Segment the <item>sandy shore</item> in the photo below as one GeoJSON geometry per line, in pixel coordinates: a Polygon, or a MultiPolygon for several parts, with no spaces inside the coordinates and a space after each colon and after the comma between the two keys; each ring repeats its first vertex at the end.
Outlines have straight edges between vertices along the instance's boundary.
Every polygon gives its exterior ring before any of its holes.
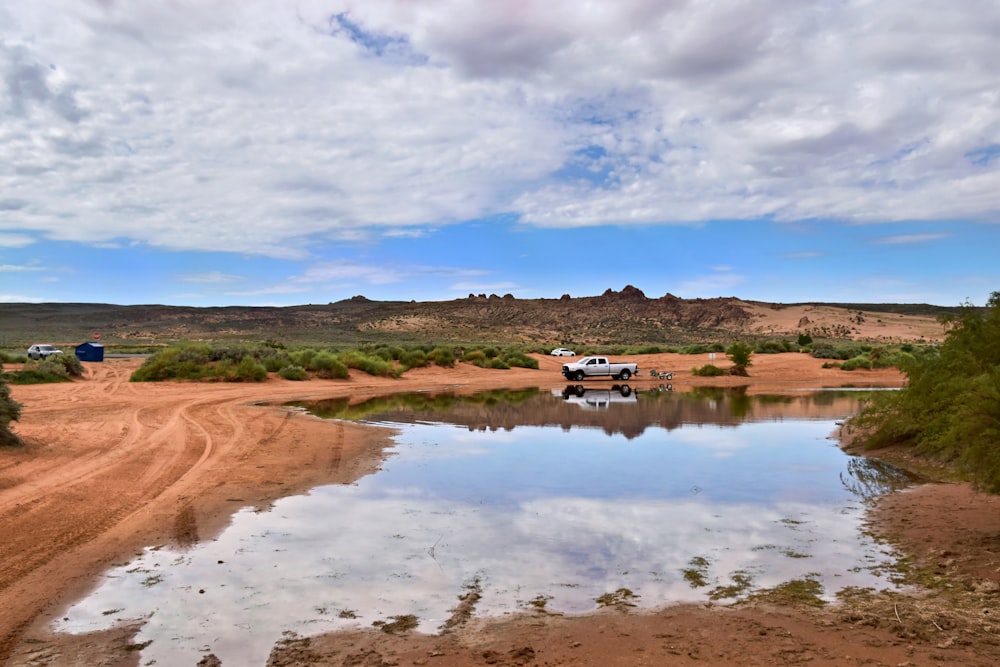
{"type": "MultiPolygon", "coordinates": [[[[498,387],[565,386],[558,370],[561,359],[540,356],[540,370],[490,371],[460,363],[455,369],[418,369],[394,380],[354,374],[350,380],[290,382],[275,378],[252,384],[128,383],[128,376],[140,361],[120,358],[87,365],[85,378],[69,384],[12,387],[14,398],[24,405],[21,421],[13,424],[26,443],[23,449],[0,451],[0,660],[10,665],[138,665],[138,653],[128,648],[136,628],[75,637],[52,635],[49,620],[92,587],[100,573],[151,544],[189,545],[218,534],[241,506],[261,506],[321,484],[353,481],[379,467],[388,437],[380,430],[349,423],[322,421],[272,404],[293,399],[346,396],[356,399],[387,392],[438,389],[469,391],[498,387]]],[[[959,484],[933,484],[889,496],[871,513],[874,530],[890,537],[919,563],[929,563],[982,599],[982,609],[962,607],[963,615],[980,615],[962,624],[943,611],[932,612],[916,598],[903,598],[869,615],[855,611],[777,606],[680,606],[646,614],[610,610],[579,617],[537,614],[491,621],[474,618],[441,635],[392,634],[376,631],[288,639],[275,648],[269,664],[278,665],[758,665],[786,664],[993,665],[1000,661],[1000,502],[959,484]]],[[[694,379],[688,371],[708,359],[665,354],[633,358],[643,367],[675,370],[673,386],[747,384],[751,394],[811,386],[900,385],[903,379],[894,371],[841,371],[821,368],[823,362],[801,354],[755,355],[750,378],[694,379]]]]}

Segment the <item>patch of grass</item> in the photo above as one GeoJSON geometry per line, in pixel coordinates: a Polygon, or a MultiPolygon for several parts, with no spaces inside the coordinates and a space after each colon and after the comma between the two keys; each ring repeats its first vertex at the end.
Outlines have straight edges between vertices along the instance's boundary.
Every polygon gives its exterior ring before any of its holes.
{"type": "Polygon", "coordinates": [[[744,570],[737,570],[730,577],[732,583],[726,586],[718,586],[710,591],[708,595],[710,599],[715,600],[734,598],[738,598],[745,593],[751,588],[753,581],[751,574],[744,570]]]}
{"type": "Polygon", "coordinates": [[[404,615],[398,615],[390,617],[391,621],[376,621],[371,624],[388,634],[395,634],[409,631],[415,629],[418,625],[418,619],[415,615],[409,614],[404,615]]]}
{"type": "Polygon", "coordinates": [[[708,569],[710,562],[705,558],[701,556],[696,556],[689,561],[689,567],[682,570],[683,577],[689,584],[693,588],[703,587],[708,585],[706,578],[708,569]]]}
{"type": "Polygon", "coordinates": [[[604,607],[633,607],[636,605],[631,601],[641,597],[627,588],[620,588],[612,593],[606,593],[596,598],[597,605],[604,607]]]}
{"type": "Polygon", "coordinates": [[[142,585],[146,587],[151,587],[162,582],[162,575],[149,575],[147,578],[143,580],[142,585]]]}
{"type": "Polygon", "coordinates": [[[825,606],[826,602],[820,598],[824,588],[816,578],[819,575],[813,574],[801,579],[797,579],[782,583],[775,587],[759,591],[750,596],[755,600],[764,600],[775,603],[796,605],[801,604],[819,607],[825,606]]]}
{"type": "Polygon", "coordinates": [[[534,608],[538,611],[544,611],[548,603],[552,598],[551,596],[546,596],[539,594],[534,598],[528,601],[528,604],[534,608]]]}

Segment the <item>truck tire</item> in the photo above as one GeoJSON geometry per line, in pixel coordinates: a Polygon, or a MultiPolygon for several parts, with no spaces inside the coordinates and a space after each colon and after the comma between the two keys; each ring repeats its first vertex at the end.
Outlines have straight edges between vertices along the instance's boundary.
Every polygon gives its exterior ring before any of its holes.
{"type": "Polygon", "coordinates": [[[631,377],[631,373],[628,369],[624,369],[620,372],[619,377],[619,379],[623,381],[628,381],[631,377]]]}
{"type": "Polygon", "coordinates": [[[584,380],[585,375],[583,371],[581,370],[577,370],[573,375],[573,379],[578,382],[580,382],[584,380]]]}

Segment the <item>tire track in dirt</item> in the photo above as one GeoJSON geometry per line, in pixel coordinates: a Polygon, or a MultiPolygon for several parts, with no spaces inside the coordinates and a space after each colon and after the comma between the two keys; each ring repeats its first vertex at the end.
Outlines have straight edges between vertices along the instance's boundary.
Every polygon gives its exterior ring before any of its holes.
{"type": "MultiPolygon", "coordinates": [[[[239,421],[224,404],[231,399],[225,395],[206,398],[195,393],[189,396],[172,392],[176,400],[138,403],[115,415],[120,421],[124,416],[128,424],[114,437],[80,456],[49,467],[37,482],[21,484],[0,493],[0,583],[0,595],[12,588],[30,586],[28,582],[53,566],[52,554],[67,555],[133,517],[169,490],[184,488],[179,481],[211,460],[216,441],[211,432],[199,423],[202,418],[224,422],[228,442],[240,433],[239,421]],[[206,405],[212,412],[207,418],[200,415],[206,405]],[[123,486],[122,479],[133,482],[123,486]]],[[[86,403],[95,392],[113,396],[122,392],[124,372],[104,372],[95,385],[82,384],[63,394],[86,403]]],[[[12,640],[47,602],[46,596],[40,595],[26,618],[4,620],[0,625],[0,659],[7,655],[12,640]]],[[[86,423],[73,428],[48,428],[56,448],[86,423]]],[[[179,513],[186,522],[194,519],[193,510],[181,506],[179,513]]],[[[88,418],[100,420],[103,412],[95,409],[88,418]]]]}

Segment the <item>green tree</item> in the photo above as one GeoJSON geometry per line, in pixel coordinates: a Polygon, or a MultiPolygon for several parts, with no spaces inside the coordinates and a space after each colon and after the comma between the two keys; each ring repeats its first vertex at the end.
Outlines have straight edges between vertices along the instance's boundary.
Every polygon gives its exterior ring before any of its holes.
{"type": "Polygon", "coordinates": [[[727,358],[733,363],[729,374],[741,376],[748,376],[747,368],[752,365],[751,358],[754,349],[748,344],[741,342],[734,342],[726,351],[727,358]]]}
{"type": "Polygon", "coordinates": [[[872,448],[894,445],[911,446],[916,453],[952,463],[970,475],[976,487],[991,493],[1000,493],[1000,292],[993,292],[985,309],[963,304],[958,314],[941,319],[948,329],[938,353],[907,357],[902,368],[908,379],[907,386],[900,392],[879,392],[851,423],[866,432],[866,444],[872,448]]]}
{"type": "Polygon", "coordinates": [[[11,396],[9,385],[4,378],[0,375],[0,446],[14,446],[22,444],[20,438],[10,430],[9,425],[11,421],[17,421],[20,416],[21,404],[17,403],[11,396]]]}

